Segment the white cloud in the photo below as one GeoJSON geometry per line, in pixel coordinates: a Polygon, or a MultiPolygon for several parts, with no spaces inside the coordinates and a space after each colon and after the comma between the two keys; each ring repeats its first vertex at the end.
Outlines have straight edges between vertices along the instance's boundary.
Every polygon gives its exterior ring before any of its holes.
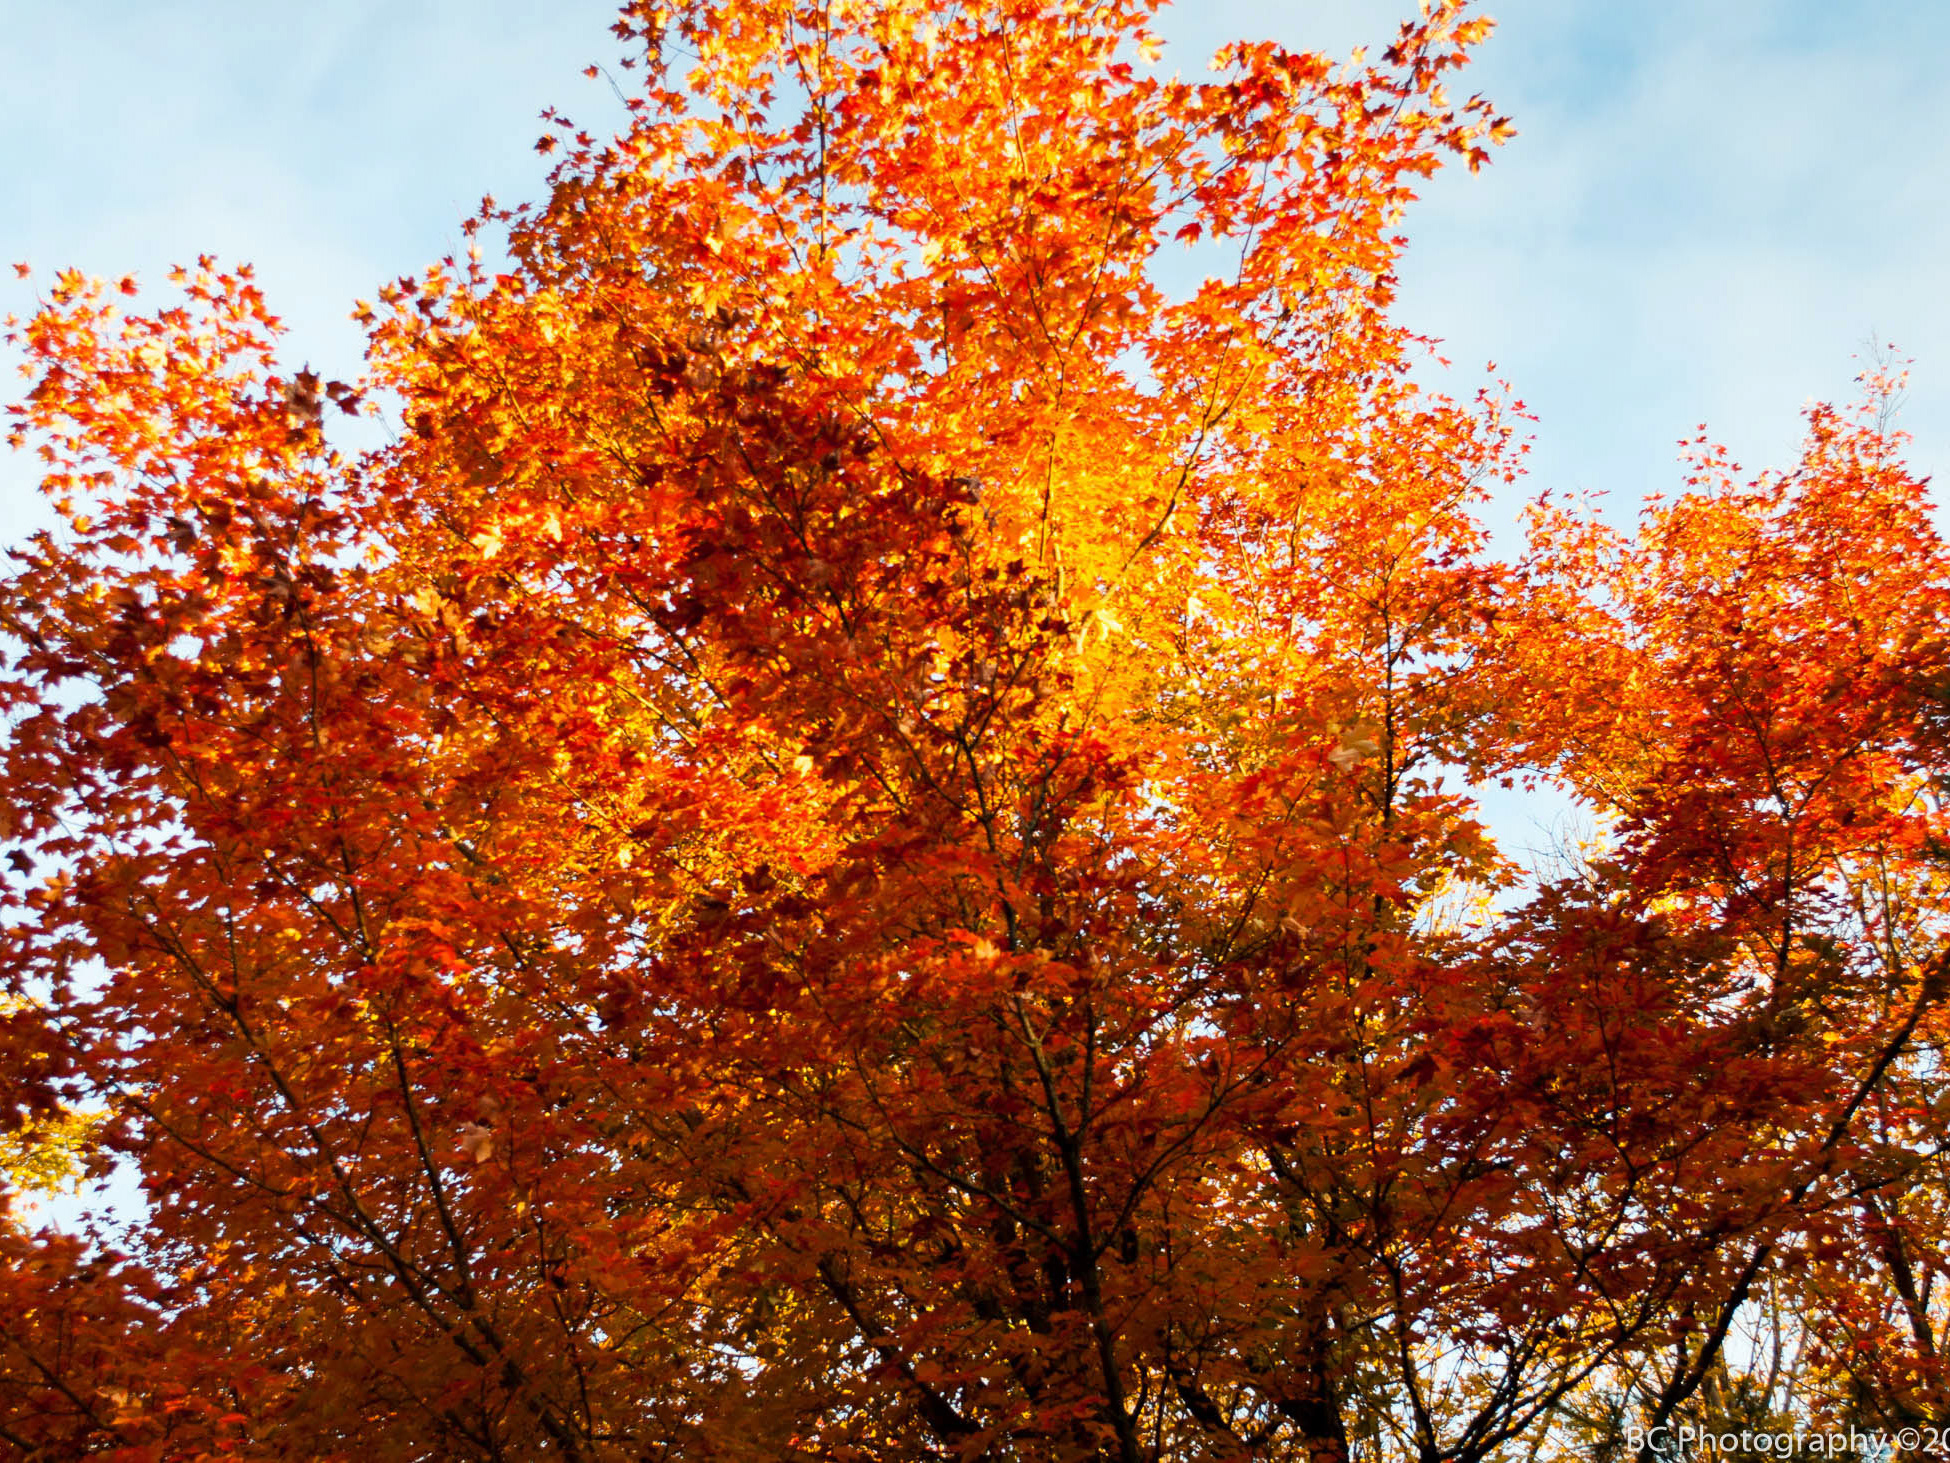
{"type": "MultiPolygon", "coordinates": [[[[0,0],[0,221],[0,262],[32,261],[40,283],[64,265],[113,278],[133,269],[147,285],[161,285],[166,267],[206,253],[255,265],[271,305],[291,329],[290,355],[342,375],[356,369],[364,342],[347,317],[354,299],[461,246],[460,224],[487,191],[512,202],[538,194],[547,166],[533,151],[541,108],[553,104],[610,128],[619,110],[605,83],[580,77],[582,66],[615,57],[610,0],[426,0],[407,6],[347,0],[299,6],[204,0],[133,4],[120,0],[0,0]]],[[[28,463],[0,461],[0,537],[34,521],[28,463]]],[[[15,284],[9,271],[0,283],[0,313],[31,309],[33,283],[15,284]]],[[[12,359],[0,354],[7,398],[17,391],[12,359]]]]}
{"type": "Polygon", "coordinates": [[[1483,175],[1440,177],[1410,221],[1402,310],[1411,323],[1445,337],[1459,368],[1493,358],[1540,414],[1536,481],[1606,489],[1623,502],[1677,482],[1672,443],[1702,421],[1750,467],[1784,464],[1800,436],[1799,412],[1808,400],[1849,395],[1857,355],[1873,333],[1919,359],[1905,425],[1918,437],[1911,461],[1927,472],[1950,456],[1950,324],[1936,279],[1950,210],[1945,181],[1950,99],[1934,72],[1950,31],[1950,8],[1738,3],[1622,7],[1512,0],[1473,80],[1515,117],[1522,134],[1483,175]]]}

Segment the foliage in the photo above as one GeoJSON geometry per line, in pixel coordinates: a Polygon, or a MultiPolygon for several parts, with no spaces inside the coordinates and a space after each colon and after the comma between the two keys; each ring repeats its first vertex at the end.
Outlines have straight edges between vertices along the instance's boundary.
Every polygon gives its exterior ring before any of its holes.
{"type": "Polygon", "coordinates": [[[14,1186],[28,1191],[50,1193],[75,1190],[83,1180],[86,1155],[92,1150],[93,1125],[85,1113],[65,1113],[56,1118],[35,1123],[19,1131],[0,1136],[0,1170],[14,1186]]]}
{"type": "Polygon", "coordinates": [[[1764,1417],[1778,1400],[1727,1381],[1728,1337],[1784,1286],[1851,1415],[1942,1418],[1944,553],[1871,381],[1866,415],[1817,410],[1797,469],[1748,481],[1702,443],[1690,487],[1627,533],[1543,500],[1521,556],[1498,558],[1475,514],[1520,465],[1513,403],[1434,396],[1410,378],[1417,340],[1390,317],[1401,210],[1439,162],[1480,163],[1508,125],[1444,85],[1489,24],[1442,0],[1371,65],[1241,43],[1202,84],[1160,78],[1145,4],[1015,0],[962,8],[692,0],[623,11],[639,71],[628,132],[603,143],[560,121],[547,200],[478,217],[509,260],[449,259],[368,306],[370,375],[346,385],[278,364],[275,321],[248,274],[203,261],[149,314],[68,273],[17,332],[35,381],[15,420],[67,525],[18,551],[5,587],[6,971],[25,1003],[1,1024],[8,1120],[105,1103],[102,1145],[139,1165],[151,1211],[128,1259],[17,1232],[0,1300],[0,1443],[22,1455],[264,1458],[1478,1460],[1552,1447],[1552,1428],[1664,1422],[1733,1396],[1764,1417]],[[1525,882],[1451,783],[1563,783],[1617,830],[1564,878],[1525,882]],[[393,444],[352,458],[329,445],[327,407],[398,412],[393,444]],[[1222,269],[1182,299],[1163,287],[1175,255],[1222,269]]]}

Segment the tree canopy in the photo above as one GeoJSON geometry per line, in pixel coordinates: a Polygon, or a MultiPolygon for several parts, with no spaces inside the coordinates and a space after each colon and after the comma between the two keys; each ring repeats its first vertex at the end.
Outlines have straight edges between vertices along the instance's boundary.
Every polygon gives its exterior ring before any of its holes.
{"type": "Polygon", "coordinates": [[[1814,408],[1798,464],[1750,477],[1702,438],[1683,488],[1620,529],[1583,504],[1537,497],[1519,551],[1496,552],[1479,514],[1521,476],[1523,411],[1498,388],[1458,401],[1417,383],[1418,337],[1391,313],[1402,210],[1438,165],[1483,163],[1509,123],[1448,89],[1488,20],[1440,0],[1372,62],[1234,44],[1205,82],[1164,78],[1142,0],[675,0],[626,6],[630,126],[607,141],[551,118],[556,167],[541,203],[481,209],[475,247],[361,305],[370,369],[348,384],[292,367],[248,269],[184,268],[166,301],[65,272],[14,330],[33,377],[13,420],[63,524],[14,550],[0,593],[4,890],[0,1121],[31,1160],[51,1132],[140,1173],[148,1211],[118,1244],[0,1226],[0,1452],[23,1459],[1051,1460],[1478,1460],[1625,1451],[1683,1421],[1949,1424],[1945,1027],[1946,556],[1874,371],[1859,409],[1814,408]],[[1471,789],[1566,788],[1600,834],[1540,875],[1498,851],[1471,789]],[[337,411],[395,424],[376,450],[335,449],[337,411]]]}

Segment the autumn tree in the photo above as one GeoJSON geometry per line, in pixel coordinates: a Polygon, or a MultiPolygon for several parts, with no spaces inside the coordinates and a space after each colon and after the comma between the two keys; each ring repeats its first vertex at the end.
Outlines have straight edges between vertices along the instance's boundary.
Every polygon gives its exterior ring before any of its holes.
{"type": "MultiPolygon", "coordinates": [[[[1934,1274],[1941,1154],[1944,553],[1888,424],[1817,411],[1799,469],[1749,483],[1704,451],[1693,486],[1627,534],[1544,502],[1523,554],[1498,559],[1475,514],[1519,469],[1514,403],[1433,395],[1411,376],[1418,341],[1390,315],[1401,211],[1438,164],[1480,164],[1507,124],[1445,88],[1489,22],[1439,2],[1372,65],[1239,43],[1204,83],[1162,77],[1147,4],[691,4],[624,9],[635,82],[627,131],[605,142],[553,118],[548,197],[473,221],[493,244],[396,283],[368,308],[369,373],[341,384],[279,362],[276,322],[247,272],[202,261],[148,314],[67,273],[16,330],[33,378],[15,422],[66,525],[18,549],[0,597],[6,644],[7,1122],[101,1111],[100,1145],[140,1169],[149,1211],[116,1255],[14,1230],[0,1307],[0,1442],[22,1456],[573,1459],[1482,1460],[1539,1447],[1602,1391],[1615,1418],[1671,1419],[1712,1383],[1736,1319],[1785,1281],[1842,1368],[1882,1276],[1934,1274]],[[1564,877],[1533,881],[1495,849],[1466,790],[1488,779],[1557,780],[1610,822],[1610,841],[1564,877]],[[327,427],[335,410],[393,417],[392,445],[344,456],[327,427]],[[1182,257],[1217,271],[1190,293],[1166,288],[1182,257]]],[[[1863,1377],[1888,1416],[1942,1416],[1932,1319],[1897,1370],[1863,1377]]]]}

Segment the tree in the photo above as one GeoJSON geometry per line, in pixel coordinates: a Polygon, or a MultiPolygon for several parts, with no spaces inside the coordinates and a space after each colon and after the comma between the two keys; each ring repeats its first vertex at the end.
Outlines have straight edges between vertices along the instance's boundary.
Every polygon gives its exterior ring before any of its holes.
{"type": "Polygon", "coordinates": [[[641,70],[628,132],[605,144],[558,119],[541,146],[566,152],[542,205],[481,211],[509,266],[451,258],[368,306],[370,376],[348,385],[278,365],[275,321],[245,270],[183,270],[178,304],[125,315],[107,286],[65,274],[19,333],[36,378],[15,419],[68,526],[18,551],[0,602],[6,636],[9,1038],[12,1119],[104,1103],[103,1145],[139,1165],[151,1210],[127,1260],[20,1233],[0,1304],[0,1440],[135,1458],[1006,1459],[1487,1459],[1539,1441],[1598,1393],[1641,1422],[1690,1406],[1767,1282],[1892,1266],[1854,1217],[1880,1204],[1920,1243],[1941,1113],[1943,552],[1886,424],[1817,412],[1801,469],[1743,486],[1715,465],[1630,537],[1543,503],[1526,554],[1500,562],[1472,514],[1520,465],[1514,403],[1434,396],[1410,379],[1415,338],[1389,317],[1400,211],[1440,161],[1481,162],[1508,124],[1444,86],[1489,23],[1442,2],[1370,67],[1242,43],[1202,85],[1155,77],[1146,4],[693,4],[627,7],[617,27],[641,70]],[[1610,844],[1560,880],[1528,886],[1445,780],[1551,777],[1616,821],[1610,844]],[[394,445],[347,459],[324,430],[327,407],[397,412],[394,445]],[[1175,248],[1224,270],[1179,300],[1158,279],[1175,248]]]}

